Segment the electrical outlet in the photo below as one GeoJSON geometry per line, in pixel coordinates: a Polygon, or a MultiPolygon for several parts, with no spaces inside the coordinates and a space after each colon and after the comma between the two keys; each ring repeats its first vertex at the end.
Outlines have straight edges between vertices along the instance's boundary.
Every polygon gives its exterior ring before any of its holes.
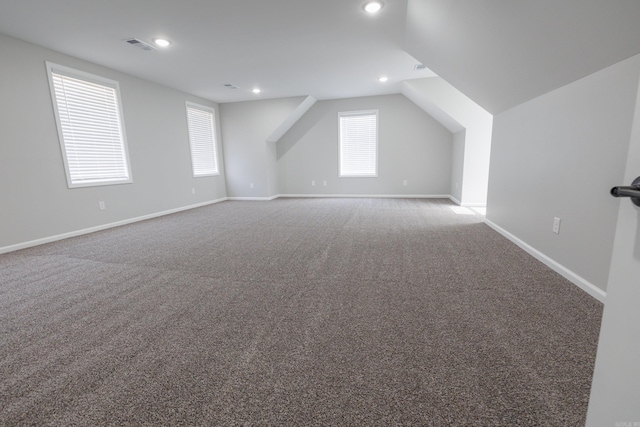
{"type": "Polygon", "coordinates": [[[250,183],[249,186],[252,190],[254,187],[254,183],[250,183]]]}
{"type": "Polygon", "coordinates": [[[323,182],[323,186],[327,186],[327,182],[325,179],[323,182]]]}
{"type": "Polygon", "coordinates": [[[557,217],[554,217],[553,226],[552,230],[555,234],[559,234],[560,233],[560,229],[561,219],[557,217]]]}
{"type": "Polygon", "coordinates": [[[191,192],[192,190],[192,194],[196,194],[196,192],[195,188],[192,188],[191,192]]]}
{"type": "Polygon", "coordinates": [[[315,180],[312,180],[311,183],[312,186],[315,186],[316,183],[315,180]]]}
{"type": "Polygon", "coordinates": [[[408,181],[406,180],[407,179],[403,180],[403,186],[407,186],[408,185],[408,181]]]}
{"type": "Polygon", "coordinates": [[[105,202],[103,201],[99,201],[99,209],[101,210],[105,210],[106,208],[105,202]]]}

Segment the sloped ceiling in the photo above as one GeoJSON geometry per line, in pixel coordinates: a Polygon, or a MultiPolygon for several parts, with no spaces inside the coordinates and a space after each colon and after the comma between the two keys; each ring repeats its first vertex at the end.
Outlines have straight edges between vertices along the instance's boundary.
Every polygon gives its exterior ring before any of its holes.
{"type": "Polygon", "coordinates": [[[640,53],[640,1],[636,0],[408,0],[405,47],[409,53],[470,98],[494,115],[636,54],[640,53]]]}
{"type": "Polygon", "coordinates": [[[491,113],[498,113],[640,52],[640,0],[387,0],[379,16],[369,16],[362,11],[363,0],[325,0],[318,2],[295,0],[192,0],[179,1],[139,0],[0,0],[0,33],[24,40],[218,102],[297,96],[310,96],[321,99],[400,93],[404,80],[434,76],[433,71],[491,113]],[[124,43],[125,38],[136,37],[148,42],[159,36],[169,37],[174,43],[171,49],[145,52],[124,43]],[[416,72],[413,68],[419,61],[430,69],[416,72]],[[382,85],[376,79],[384,73],[390,80],[382,85]],[[255,85],[264,91],[257,96],[250,92],[255,85]],[[226,89],[224,83],[234,84],[239,89],[226,89]]]}

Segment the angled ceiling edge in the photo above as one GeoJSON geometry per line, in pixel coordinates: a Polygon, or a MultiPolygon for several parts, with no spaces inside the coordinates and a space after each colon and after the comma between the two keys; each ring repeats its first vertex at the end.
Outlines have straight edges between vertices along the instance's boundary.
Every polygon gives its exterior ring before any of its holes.
{"type": "Polygon", "coordinates": [[[286,117],[283,121],[271,134],[266,140],[266,142],[271,143],[271,142],[275,143],[311,108],[317,101],[313,96],[307,96],[298,106],[294,111],[286,117]]]}
{"type": "Polygon", "coordinates": [[[463,125],[442,109],[425,94],[405,81],[402,85],[402,91],[401,93],[443,126],[452,133],[456,133],[465,129],[463,125]]]}

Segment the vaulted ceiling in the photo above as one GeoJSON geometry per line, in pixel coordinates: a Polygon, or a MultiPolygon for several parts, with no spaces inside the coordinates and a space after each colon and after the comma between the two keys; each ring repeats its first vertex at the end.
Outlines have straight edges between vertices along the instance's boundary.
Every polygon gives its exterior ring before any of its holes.
{"type": "Polygon", "coordinates": [[[380,14],[370,16],[361,9],[365,0],[184,0],[0,0],[0,33],[11,36],[218,102],[306,95],[321,99],[400,93],[401,81],[432,76],[436,73],[493,114],[499,112],[640,52],[640,0],[387,0],[380,14]],[[174,44],[168,49],[146,52],[123,42],[132,36],[148,43],[160,36],[170,39],[174,44]],[[417,63],[424,63],[429,69],[420,71],[413,69],[417,63]],[[255,86],[263,90],[258,96],[250,92],[255,86]],[[390,77],[385,84],[376,80],[383,75],[390,77]],[[227,82],[238,89],[226,89],[227,82]]]}
{"type": "Polygon", "coordinates": [[[407,50],[455,87],[488,111],[495,114],[578,79],[636,54],[640,53],[640,1],[636,0],[409,0],[407,18],[407,50]]]}

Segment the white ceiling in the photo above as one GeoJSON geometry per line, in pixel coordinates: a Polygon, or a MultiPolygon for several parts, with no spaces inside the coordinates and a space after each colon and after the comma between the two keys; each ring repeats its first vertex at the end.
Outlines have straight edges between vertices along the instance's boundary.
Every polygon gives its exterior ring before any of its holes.
{"type": "Polygon", "coordinates": [[[0,32],[30,42],[218,102],[229,102],[253,99],[309,95],[317,99],[324,99],[399,93],[402,80],[434,75],[428,70],[418,72],[413,69],[418,62],[403,49],[407,0],[386,0],[384,9],[373,17],[362,10],[363,0],[110,0],[0,0],[0,32]],[[163,36],[174,42],[170,49],[146,52],[125,43],[124,38],[135,37],[151,44],[151,38],[163,36]],[[382,84],[377,80],[380,75],[389,76],[389,82],[382,84]],[[256,96],[250,90],[257,85],[263,92],[256,96]],[[238,86],[235,90],[224,88],[225,82],[238,86]]]}
{"type": "Polygon", "coordinates": [[[0,0],[0,32],[30,42],[218,102],[294,96],[310,96],[321,99],[400,93],[402,80],[434,76],[433,71],[491,113],[498,113],[640,52],[640,0],[386,0],[382,12],[372,17],[362,11],[362,0],[0,0]],[[171,49],[146,52],[124,43],[124,38],[135,37],[147,42],[160,35],[174,41],[171,49]],[[417,73],[413,66],[422,61],[429,69],[417,73]],[[250,92],[255,85],[264,90],[259,96],[250,92]],[[390,80],[382,85],[376,80],[386,74],[390,80]],[[237,86],[236,91],[224,88],[226,82],[237,86]]]}
{"type": "Polygon", "coordinates": [[[636,54],[640,53],[640,0],[408,0],[406,49],[437,74],[491,113],[495,114],[562,86],[636,54]]]}

